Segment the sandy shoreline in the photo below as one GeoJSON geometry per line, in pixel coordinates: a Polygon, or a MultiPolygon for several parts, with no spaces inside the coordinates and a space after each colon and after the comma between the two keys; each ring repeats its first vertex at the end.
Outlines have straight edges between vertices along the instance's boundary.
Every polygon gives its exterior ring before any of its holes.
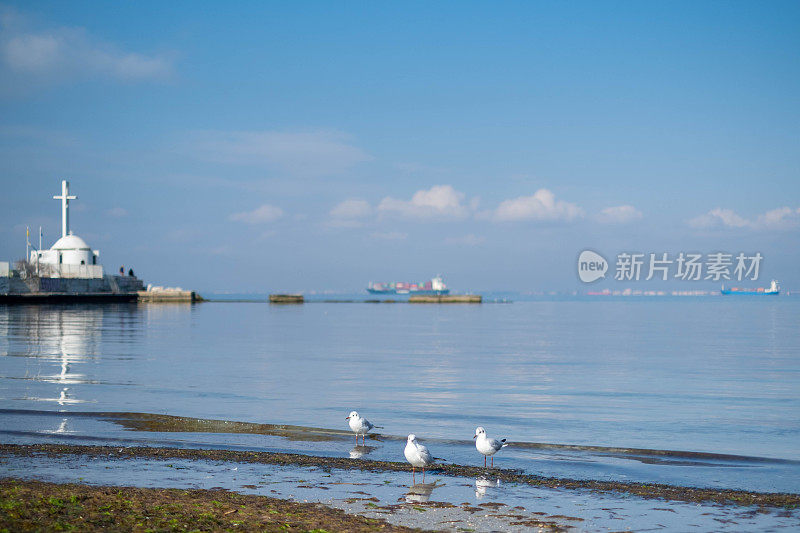
{"type": "MultiPolygon", "coordinates": [[[[400,462],[370,461],[296,454],[205,449],[190,449],[146,447],[122,447],[52,444],[15,445],[11,444],[0,444],[0,454],[10,455],[33,456],[42,454],[50,456],[78,455],[122,459],[170,459],[207,460],[278,465],[286,465],[327,469],[361,470],[375,472],[410,472],[410,466],[400,462]]],[[[492,469],[491,473],[493,477],[503,482],[558,489],[575,489],[602,492],[621,492],[647,499],[660,499],[679,502],[714,503],[732,506],[756,506],[768,508],[794,509],[800,506],[800,495],[785,493],[764,493],[748,491],[711,489],[654,484],[538,477],[508,469],[492,469]]],[[[483,468],[444,463],[436,469],[436,473],[443,476],[480,477],[487,473],[483,468]]]]}

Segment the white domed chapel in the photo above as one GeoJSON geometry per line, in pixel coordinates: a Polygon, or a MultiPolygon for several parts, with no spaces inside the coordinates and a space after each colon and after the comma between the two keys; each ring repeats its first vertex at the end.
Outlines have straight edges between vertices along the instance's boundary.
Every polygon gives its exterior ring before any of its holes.
{"type": "Polygon", "coordinates": [[[91,249],[87,243],[80,237],[72,233],[69,228],[69,200],[76,200],[77,196],[69,196],[69,181],[62,180],[62,195],[52,197],[62,201],[62,233],[61,238],[57,240],[49,250],[32,250],[30,256],[30,263],[42,266],[55,265],[65,266],[68,268],[58,268],[65,271],[72,267],[76,266],[91,277],[97,276],[102,277],[102,270],[98,263],[99,251],[91,249]],[[96,269],[80,268],[80,266],[97,265],[96,269]],[[90,270],[98,270],[95,276],[91,276],[90,270]]]}

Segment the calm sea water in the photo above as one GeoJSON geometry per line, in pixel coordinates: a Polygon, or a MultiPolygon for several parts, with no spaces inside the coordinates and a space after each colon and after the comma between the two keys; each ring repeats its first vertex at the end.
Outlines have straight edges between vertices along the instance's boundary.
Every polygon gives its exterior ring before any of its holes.
{"type": "Polygon", "coordinates": [[[355,408],[392,435],[413,433],[426,438],[470,440],[477,424],[513,441],[697,451],[800,460],[800,301],[793,298],[716,298],[538,301],[476,305],[434,305],[335,303],[277,306],[260,303],[209,302],[200,305],[0,306],[0,401],[5,411],[126,411],[346,429],[344,417],[355,408]]]}

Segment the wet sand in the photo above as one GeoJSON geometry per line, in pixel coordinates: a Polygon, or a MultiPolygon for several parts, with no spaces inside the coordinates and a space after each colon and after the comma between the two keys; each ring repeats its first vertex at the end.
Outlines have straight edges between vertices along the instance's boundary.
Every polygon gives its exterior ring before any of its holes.
{"type": "MultiPolygon", "coordinates": [[[[359,470],[374,472],[411,472],[410,466],[403,463],[383,461],[366,461],[342,458],[280,453],[221,450],[144,447],[124,447],[48,444],[22,445],[0,444],[0,454],[31,456],[42,454],[50,456],[77,455],[123,459],[147,458],[152,459],[173,459],[206,460],[277,465],[287,465],[328,469],[359,470]]],[[[710,502],[727,505],[793,509],[800,507],[800,495],[787,493],[769,493],[674,486],[670,485],[540,477],[508,469],[491,469],[491,476],[504,483],[514,483],[553,489],[587,490],[598,492],[622,492],[642,498],[685,502],[706,503],[710,502]]],[[[482,468],[455,464],[438,464],[434,471],[439,475],[469,478],[479,478],[486,475],[487,470],[482,468]]]]}
{"type": "MultiPolygon", "coordinates": [[[[128,430],[154,432],[248,434],[278,436],[293,440],[315,442],[334,441],[352,437],[352,431],[317,427],[313,427],[284,424],[272,424],[178,416],[165,414],[133,412],[71,412],[70,416],[85,416],[113,422],[128,430]]],[[[682,459],[719,461],[724,460],[745,460],[749,462],[793,462],[779,459],[704,452],[600,446],[563,444],[536,442],[513,442],[515,448],[538,450],[563,450],[599,452],[609,455],[632,456],[647,456],[649,461],[657,462],[659,457],[670,459],[673,463],[682,459]]],[[[406,437],[373,433],[366,436],[370,439],[378,441],[395,440],[405,443],[406,437]]],[[[2,410],[1,412],[14,412],[11,410],[2,410]]]]}

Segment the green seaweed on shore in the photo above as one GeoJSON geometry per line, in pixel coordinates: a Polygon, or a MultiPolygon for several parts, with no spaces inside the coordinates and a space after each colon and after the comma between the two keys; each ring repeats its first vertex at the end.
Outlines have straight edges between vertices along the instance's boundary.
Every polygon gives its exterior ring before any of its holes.
{"type": "Polygon", "coordinates": [[[0,531],[33,531],[106,530],[143,532],[148,531],[257,531],[278,532],[291,531],[326,532],[330,531],[377,532],[411,532],[419,530],[389,524],[383,520],[352,515],[320,504],[301,503],[255,495],[243,495],[220,490],[191,490],[124,487],[102,487],[2,479],[0,487],[0,531]]]}

